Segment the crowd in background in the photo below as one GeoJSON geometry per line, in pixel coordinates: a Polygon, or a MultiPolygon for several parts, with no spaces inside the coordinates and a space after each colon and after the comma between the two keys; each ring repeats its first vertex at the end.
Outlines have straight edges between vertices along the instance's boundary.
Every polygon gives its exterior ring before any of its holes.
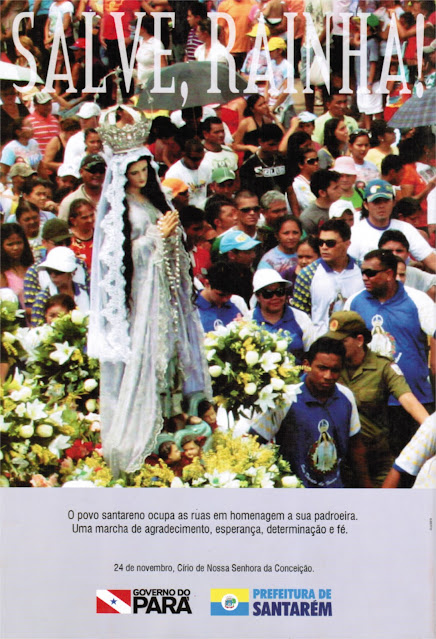
{"type": "MultiPolygon", "coordinates": [[[[391,59],[391,74],[396,74],[402,58],[411,96],[436,86],[436,14],[434,1],[282,0],[231,0],[196,2],[154,0],[4,0],[1,7],[2,61],[26,67],[29,60],[18,51],[12,37],[13,19],[21,12],[34,11],[33,25],[26,19],[19,22],[20,44],[34,56],[40,78],[46,79],[57,22],[62,21],[69,57],[58,54],[55,73],[64,74],[69,63],[76,93],[68,93],[68,82],[57,79],[50,94],[41,83],[22,95],[9,80],[1,81],[0,140],[1,286],[11,288],[20,300],[28,325],[37,326],[75,307],[88,312],[95,216],[112,152],[99,135],[99,123],[106,108],[116,103],[116,83],[109,77],[105,94],[85,93],[85,14],[94,11],[92,43],[94,86],[120,63],[119,45],[111,11],[124,11],[122,22],[128,56],[132,50],[136,11],[144,11],[131,88],[120,82],[124,104],[134,105],[153,73],[155,50],[172,52],[160,58],[162,66],[215,59],[226,64],[227,24],[220,20],[220,43],[211,44],[212,24],[206,13],[218,10],[234,18],[237,36],[231,53],[242,76],[249,77],[254,55],[253,47],[260,24],[265,30],[273,74],[269,74],[266,50],[260,50],[256,71],[258,92],[224,104],[169,111],[145,111],[152,124],[145,144],[153,156],[165,197],[179,211],[185,246],[191,260],[197,307],[205,333],[244,315],[273,331],[284,329],[292,336],[291,351],[299,364],[327,358],[334,385],[326,386],[309,376],[308,387],[315,398],[332,397],[337,379],[355,393],[369,469],[360,463],[362,453],[350,427],[354,465],[344,485],[382,485],[395,458],[434,409],[435,334],[433,303],[436,297],[436,171],[434,130],[418,121],[409,129],[392,128],[388,122],[410,97],[401,92],[402,82],[389,81],[387,95],[377,92],[391,20],[396,21],[401,47],[391,59]],[[351,63],[352,95],[341,94],[343,66],[341,12],[352,12],[351,47],[360,47],[359,13],[368,12],[368,96],[356,92],[362,83],[358,58],[351,63]],[[306,85],[305,11],[310,14],[322,47],[330,47],[330,87],[328,91],[315,61],[308,81],[314,92],[301,94],[301,82],[306,85]],[[161,41],[154,36],[153,12],[175,11],[175,22],[162,21],[161,41]],[[422,65],[417,50],[417,18],[424,15],[424,44],[422,65]],[[293,42],[287,42],[286,11],[297,13],[293,42]],[[285,92],[288,75],[294,74],[300,98],[285,92]],[[333,11],[329,42],[326,37],[326,12],[333,11]],[[287,62],[287,48],[294,47],[294,69],[287,62]],[[374,370],[372,379],[358,380],[366,369],[374,370]],[[325,334],[334,344],[317,343],[325,334]]],[[[328,451],[330,434],[318,432],[325,456],[303,480],[311,484],[340,485],[328,451]]],[[[283,433],[278,438],[284,451],[299,447],[283,433]]],[[[253,426],[267,442],[275,433],[253,426]]],[[[346,458],[349,444],[334,442],[346,458]]],[[[337,399],[347,413],[347,397],[337,399]]],[[[128,111],[119,115],[129,123],[128,111]]]]}

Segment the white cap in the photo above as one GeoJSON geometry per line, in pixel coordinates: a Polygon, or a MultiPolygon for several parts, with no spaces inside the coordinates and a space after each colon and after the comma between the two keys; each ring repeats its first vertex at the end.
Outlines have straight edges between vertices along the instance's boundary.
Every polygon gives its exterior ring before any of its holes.
{"type": "Polygon", "coordinates": [[[57,172],[57,176],[60,177],[72,176],[78,179],[80,178],[80,175],[77,170],[65,164],[61,164],[58,168],[57,172]]]}
{"type": "Polygon", "coordinates": [[[336,218],[341,218],[345,211],[350,211],[353,215],[353,216],[357,213],[351,201],[340,199],[330,205],[329,212],[329,219],[336,218]]]}
{"type": "Polygon", "coordinates": [[[253,278],[253,292],[255,293],[263,288],[276,283],[284,283],[288,288],[292,286],[291,282],[282,278],[278,272],[271,268],[262,268],[257,270],[253,278]]]}
{"type": "Polygon", "coordinates": [[[316,115],[308,111],[302,111],[298,116],[301,122],[305,123],[309,123],[314,121],[318,118],[317,117],[316,115]]]}
{"type": "Polygon", "coordinates": [[[37,267],[37,270],[51,269],[66,273],[72,273],[77,269],[77,265],[75,253],[70,249],[62,246],[53,248],[48,254],[44,262],[40,263],[37,267]]]}
{"type": "Polygon", "coordinates": [[[101,110],[99,106],[93,102],[85,102],[79,110],[77,114],[80,118],[84,119],[88,119],[92,117],[101,115],[101,110]]]}

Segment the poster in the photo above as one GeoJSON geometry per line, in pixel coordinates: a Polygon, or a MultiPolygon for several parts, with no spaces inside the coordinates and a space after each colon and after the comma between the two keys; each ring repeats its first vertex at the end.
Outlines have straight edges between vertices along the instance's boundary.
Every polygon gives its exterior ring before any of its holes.
{"type": "Polygon", "coordinates": [[[1,555],[2,563],[0,636],[5,639],[126,639],[144,637],[155,639],[382,639],[430,639],[436,637],[434,550],[435,491],[285,490],[263,489],[239,490],[139,489],[89,489],[36,491],[22,488],[1,491],[1,555]]]}

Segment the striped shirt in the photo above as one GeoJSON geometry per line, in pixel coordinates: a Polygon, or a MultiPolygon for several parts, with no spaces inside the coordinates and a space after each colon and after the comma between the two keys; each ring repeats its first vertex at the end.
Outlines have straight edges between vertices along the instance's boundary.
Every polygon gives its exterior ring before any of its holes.
{"type": "Polygon", "coordinates": [[[34,137],[39,145],[42,155],[44,155],[47,144],[51,139],[60,133],[59,121],[51,114],[47,117],[43,117],[35,112],[27,117],[32,124],[34,132],[34,137]]]}

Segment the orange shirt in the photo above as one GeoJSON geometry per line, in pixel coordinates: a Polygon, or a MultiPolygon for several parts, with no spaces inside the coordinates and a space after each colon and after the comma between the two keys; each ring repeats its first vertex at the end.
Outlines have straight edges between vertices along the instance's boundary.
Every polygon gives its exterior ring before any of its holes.
{"type": "MultiPolygon", "coordinates": [[[[236,34],[235,37],[235,43],[230,53],[248,52],[250,45],[250,41],[246,34],[250,31],[250,23],[248,17],[252,8],[255,3],[254,0],[223,0],[218,7],[219,12],[227,13],[234,20],[236,34]]],[[[219,19],[218,23],[224,28],[225,40],[228,44],[228,27],[227,22],[223,19],[219,19]]]]}

